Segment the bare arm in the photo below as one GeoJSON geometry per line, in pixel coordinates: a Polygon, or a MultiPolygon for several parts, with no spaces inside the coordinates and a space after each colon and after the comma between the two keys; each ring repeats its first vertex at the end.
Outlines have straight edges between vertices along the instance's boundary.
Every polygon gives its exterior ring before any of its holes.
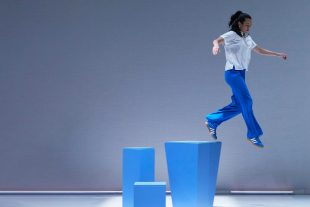
{"type": "Polygon", "coordinates": [[[287,58],[287,54],[283,53],[280,53],[272,51],[262,48],[258,46],[257,45],[254,49],[254,51],[258,53],[259,54],[269,56],[275,56],[283,58],[285,61],[287,58]]]}
{"type": "Polygon", "coordinates": [[[216,55],[220,52],[219,47],[220,45],[224,44],[224,39],[221,37],[219,37],[213,41],[213,47],[212,51],[213,55],[216,55]]]}

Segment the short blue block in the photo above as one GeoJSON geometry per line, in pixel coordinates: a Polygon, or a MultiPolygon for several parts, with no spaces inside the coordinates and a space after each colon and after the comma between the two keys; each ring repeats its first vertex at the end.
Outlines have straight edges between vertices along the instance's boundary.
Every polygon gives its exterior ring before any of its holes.
{"type": "Polygon", "coordinates": [[[166,156],[167,160],[168,170],[173,207],[212,207],[213,205],[219,164],[221,147],[221,142],[193,141],[177,141],[175,142],[169,142],[165,143],[166,156]]]}
{"type": "Polygon", "coordinates": [[[164,182],[136,182],[134,185],[134,207],[165,207],[166,205],[166,183],[164,182]]]}
{"type": "Polygon", "coordinates": [[[134,207],[134,183],[139,181],[144,182],[150,182],[154,181],[155,173],[155,152],[154,148],[150,147],[137,147],[133,148],[123,148],[123,176],[122,180],[123,184],[123,197],[122,195],[123,203],[123,207],[134,207]]]}

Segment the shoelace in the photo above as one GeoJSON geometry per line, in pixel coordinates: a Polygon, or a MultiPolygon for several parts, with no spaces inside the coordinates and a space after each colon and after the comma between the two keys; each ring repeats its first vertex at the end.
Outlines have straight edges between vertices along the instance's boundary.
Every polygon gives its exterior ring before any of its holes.
{"type": "Polygon", "coordinates": [[[210,129],[210,134],[211,134],[215,135],[216,131],[215,133],[215,129],[211,128],[210,129]]]}

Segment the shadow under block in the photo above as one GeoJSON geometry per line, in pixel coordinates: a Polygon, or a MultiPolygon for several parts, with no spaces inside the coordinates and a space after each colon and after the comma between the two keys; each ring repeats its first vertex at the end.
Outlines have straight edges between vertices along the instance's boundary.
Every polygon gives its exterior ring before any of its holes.
{"type": "Polygon", "coordinates": [[[123,194],[122,198],[123,203],[123,207],[134,207],[134,182],[150,182],[154,181],[155,163],[155,152],[154,148],[150,147],[143,147],[139,148],[123,148],[123,160],[122,179],[123,187],[122,185],[123,194]]]}
{"type": "Polygon", "coordinates": [[[221,142],[193,141],[175,141],[173,142],[166,142],[165,147],[168,171],[173,207],[212,207],[213,205],[219,164],[221,148],[221,142]]]}
{"type": "Polygon", "coordinates": [[[136,182],[134,185],[134,207],[165,207],[166,205],[166,183],[164,182],[136,182]]]}

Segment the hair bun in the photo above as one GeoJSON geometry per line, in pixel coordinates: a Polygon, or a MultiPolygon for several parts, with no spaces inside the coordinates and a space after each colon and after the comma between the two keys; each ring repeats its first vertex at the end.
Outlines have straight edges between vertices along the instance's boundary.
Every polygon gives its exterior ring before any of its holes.
{"type": "Polygon", "coordinates": [[[229,22],[229,26],[230,26],[237,20],[235,19],[239,19],[238,18],[243,12],[239,10],[235,12],[231,17],[229,22]]]}
{"type": "Polygon", "coordinates": [[[235,13],[235,15],[239,15],[238,16],[242,14],[243,12],[239,10],[235,13]]]}

